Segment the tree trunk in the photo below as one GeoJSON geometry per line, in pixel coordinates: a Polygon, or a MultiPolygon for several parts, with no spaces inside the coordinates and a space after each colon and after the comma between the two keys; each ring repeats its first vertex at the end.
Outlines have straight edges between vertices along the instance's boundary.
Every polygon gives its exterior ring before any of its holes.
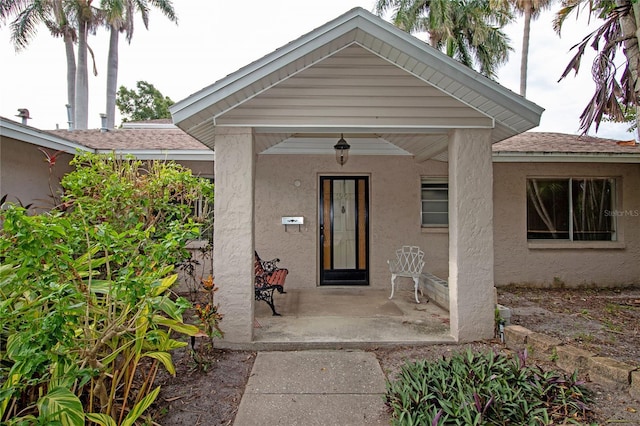
{"type": "MultiPolygon", "coordinates": [[[[637,20],[640,10],[637,2],[632,2],[629,14],[621,16],[620,21],[622,36],[625,38],[623,51],[627,60],[628,68],[633,82],[634,82],[635,103],[637,106],[640,99],[640,82],[638,80],[640,65],[640,49],[638,44],[640,36],[639,37],[640,29],[637,20]]],[[[629,7],[629,0],[616,0],[616,6],[629,7]]],[[[640,135],[640,128],[635,131],[640,135]]],[[[636,114],[636,120],[638,123],[638,117],[636,114]]]]}
{"type": "MultiPolygon", "coordinates": [[[[65,35],[64,40],[66,52],[67,66],[67,101],[71,108],[71,119],[74,119],[75,115],[75,94],[76,92],[75,87],[76,69],[75,54],[73,42],[69,35],[65,35]]],[[[71,122],[71,128],[75,128],[75,124],[71,122]]]]}
{"type": "MultiPolygon", "coordinates": [[[[640,42],[640,6],[637,1],[632,3],[632,8],[634,15],[635,20],[634,20],[636,28],[635,32],[636,38],[636,44],[635,45],[638,50],[638,42],[640,42]]],[[[636,142],[640,142],[640,108],[637,102],[636,105],[636,133],[635,138],[636,142]]],[[[636,93],[638,93],[638,81],[636,78],[636,93]]]]}
{"type": "Polygon", "coordinates": [[[533,8],[531,2],[527,2],[525,7],[524,16],[524,26],[523,33],[520,72],[520,95],[524,97],[526,96],[528,61],[530,30],[533,8]]]}
{"type": "Polygon", "coordinates": [[[81,130],[86,130],[88,126],[88,79],[87,56],[88,51],[87,44],[87,22],[80,18],[78,25],[78,48],[76,77],[75,82],[76,90],[75,94],[74,115],[75,119],[74,128],[81,130]]]}
{"type": "Polygon", "coordinates": [[[113,129],[115,124],[115,115],[116,99],[117,85],[118,63],[118,52],[119,30],[111,24],[110,29],[110,38],[108,55],[107,68],[106,97],[106,125],[107,129],[113,129]]]}

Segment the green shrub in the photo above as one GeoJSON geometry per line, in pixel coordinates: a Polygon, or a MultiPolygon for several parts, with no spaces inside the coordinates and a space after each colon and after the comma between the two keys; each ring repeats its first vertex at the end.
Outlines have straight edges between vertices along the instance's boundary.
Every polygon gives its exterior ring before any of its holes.
{"type": "Polygon", "coordinates": [[[576,374],[568,377],[552,372],[546,372],[539,368],[526,366],[524,354],[513,359],[498,353],[473,353],[469,351],[434,362],[423,360],[405,364],[395,380],[387,382],[386,402],[392,411],[393,425],[549,425],[558,420],[570,422],[587,419],[590,414],[587,408],[588,397],[584,388],[576,379],[576,374]]]}
{"type": "Polygon", "coordinates": [[[152,386],[160,364],[174,375],[171,351],[187,344],[174,339],[174,334],[193,335],[199,333],[198,327],[184,323],[182,314],[190,305],[189,301],[171,296],[170,287],[175,281],[174,264],[187,257],[186,242],[200,235],[200,224],[193,220],[193,205],[213,192],[213,187],[175,164],[160,162],[144,165],[139,161],[87,154],[75,158],[76,169],[62,180],[62,206],[46,214],[29,216],[24,208],[7,204],[0,212],[0,260],[0,424],[82,424],[85,418],[102,425],[132,425],[157,396],[159,389],[152,386]]]}

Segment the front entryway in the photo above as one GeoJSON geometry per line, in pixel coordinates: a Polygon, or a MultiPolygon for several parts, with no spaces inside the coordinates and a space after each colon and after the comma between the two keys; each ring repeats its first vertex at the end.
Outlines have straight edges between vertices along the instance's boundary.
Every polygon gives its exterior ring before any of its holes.
{"type": "Polygon", "coordinates": [[[369,285],[369,249],[368,238],[369,178],[365,176],[322,176],[320,180],[319,203],[320,285],[369,285]]]}

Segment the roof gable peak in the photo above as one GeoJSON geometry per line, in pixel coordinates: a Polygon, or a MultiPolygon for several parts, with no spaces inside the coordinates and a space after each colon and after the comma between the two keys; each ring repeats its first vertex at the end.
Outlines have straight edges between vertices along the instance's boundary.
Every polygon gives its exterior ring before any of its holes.
{"type": "Polygon", "coordinates": [[[170,109],[176,125],[209,146],[213,145],[217,118],[270,88],[354,43],[415,76],[496,121],[494,142],[538,126],[543,109],[446,55],[422,41],[360,7],[356,7],[306,34],[173,105],[170,109]]]}

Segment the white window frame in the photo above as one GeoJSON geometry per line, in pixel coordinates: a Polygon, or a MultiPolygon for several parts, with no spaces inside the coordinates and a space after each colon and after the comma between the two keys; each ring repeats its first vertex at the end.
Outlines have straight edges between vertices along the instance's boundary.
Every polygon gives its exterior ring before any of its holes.
{"type": "Polygon", "coordinates": [[[449,199],[448,177],[425,177],[421,177],[420,194],[420,208],[421,228],[449,228],[449,219],[448,215],[449,211],[448,205],[449,199]],[[425,199],[423,195],[423,190],[426,187],[431,190],[440,191],[446,191],[446,199],[425,199]],[[446,206],[445,212],[435,211],[425,211],[425,203],[429,202],[444,203],[446,206]],[[439,222],[433,222],[426,220],[427,215],[442,215],[440,214],[445,213],[446,217],[445,223],[439,222]],[[445,184],[445,188],[441,186],[445,184]]]}

